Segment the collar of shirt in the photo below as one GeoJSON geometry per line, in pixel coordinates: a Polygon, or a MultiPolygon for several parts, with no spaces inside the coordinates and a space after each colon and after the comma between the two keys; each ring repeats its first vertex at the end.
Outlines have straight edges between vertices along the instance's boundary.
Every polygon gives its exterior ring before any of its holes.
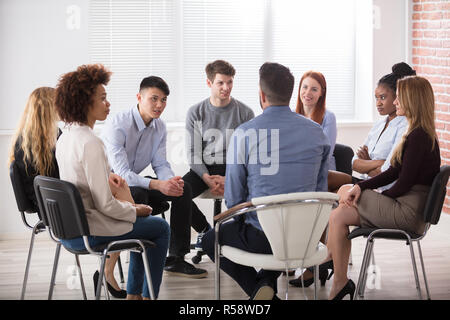
{"type": "Polygon", "coordinates": [[[289,106],[269,106],[263,110],[263,114],[268,114],[276,112],[292,112],[289,106]]]}
{"type": "Polygon", "coordinates": [[[146,126],[140,114],[138,109],[138,105],[132,109],[132,113],[133,117],[138,129],[138,131],[141,131],[147,128],[155,128],[155,123],[154,119],[152,120],[148,126],[146,126]]]}

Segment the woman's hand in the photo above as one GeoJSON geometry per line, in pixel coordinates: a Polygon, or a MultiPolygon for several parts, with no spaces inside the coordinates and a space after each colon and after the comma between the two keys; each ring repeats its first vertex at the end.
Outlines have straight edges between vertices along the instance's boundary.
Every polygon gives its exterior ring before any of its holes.
{"type": "Polygon", "coordinates": [[[362,145],[364,146],[359,147],[357,151],[357,155],[359,159],[366,160],[371,160],[371,159],[368,152],[368,147],[366,145],[362,145]]]}
{"type": "Polygon", "coordinates": [[[136,204],[134,205],[136,208],[136,215],[139,217],[146,217],[150,215],[152,211],[152,207],[148,206],[149,205],[140,204],[136,204]]]}
{"type": "Polygon", "coordinates": [[[111,172],[109,175],[109,182],[110,186],[112,186],[118,189],[124,186],[126,183],[125,179],[124,179],[120,176],[116,174],[111,172]]]}
{"type": "Polygon", "coordinates": [[[347,191],[342,193],[339,202],[340,203],[350,206],[356,207],[358,201],[361,194],[361,188],[356,183],[354,186],[347,191]]]}

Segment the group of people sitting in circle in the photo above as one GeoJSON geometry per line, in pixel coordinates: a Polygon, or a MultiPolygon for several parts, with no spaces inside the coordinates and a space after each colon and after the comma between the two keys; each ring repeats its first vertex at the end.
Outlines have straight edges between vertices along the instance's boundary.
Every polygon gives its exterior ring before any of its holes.
{"type": "MultiPolygon", "coordinates": [[[[105,88],[113,74],[101,64],[83,65],[61,76],[55,88],[41,87],[31,92],[12,143],[9,162],[15,161],[20,169],[27,195],[39,213],[32,180],[38,175],[51,176],[73,183],[80,191],[91,234],[88,241],[92,247],[115,240],[136,238],[152,240],[157,246],[147,250],[154,292],[158,297],[163,273],[197,279],[207,277],[208,272],[185,261],[185,255],[190,251],[191,227],[199,234],[196,244],[214,261],[214,230],[193,200],[206,190],[223,197],[228,208],[260,196],[296,192],[326,191],[339,192],[339,205],[330,215],[327,236],[323,235],[321,241],[328,246],[328,256],[319,267],[319,277],[322,285],[334,274],[329,298],[341,299],[348,294],[353,298],[355,285],[346,275],[351,245],[347,237],[350,226],[397,228],[418,233],[423,232],[424,224],[419,216],[432,182],[440,167],[440,153],[434,123],[434,97],[431,85],[425,78],[420,77],[405,63],[395,64],[390,73],[380,79],[375,90],[376,108],[384,118],[375,123],[363,145],[357,150],[352,162],[353,171],[362,174],[356,177],[337,171],[333,155],[337,134],[336,117],[326,106],[327,85],[323,73],[311,71],[304,74],[300,82],[295,113],[289,106],[294,88],[294,77],[288,68],[278,63],[264,63],[259,70],[259,97],[262,113],[256,117],[251,108],[231,96],[235,71],[231,63],[218,59],[206,66],[206,82],[212,95],[189,108],[186,118],[187,153],[190,170],[183,177],[175,175],[166,157],[167,127],[161,117],[171,90],[161,77],[151,76],[142,79],[137,96],[137,105],[108,117],[110,106],[105,88]],[[278,130],[278,142],[272,145],[278,155],[278,171],[271,174],[260,174],[267,163],[249,163],[263,139],[246,140],[244,133],[254,129],[259,134],[266,133],[266,141],[271,141],[271,129],[278,130]],[[169,223],[157,215],[167,200],[171,203],[169,223]],[[96,121],[105,121],[99,136],[93,132],[96,121]],[[157,177],[139,175],[150,165],[157,177]],[[223,139],[211,138],[211,130],[221,133],[223,139]],[[230,140],[244,148],[227,148],[230,140]],[[66,123],[62,131],[58,127],[58,120],[66,123]]],[[[234,279],[251,299],[277,299],[277,280],[281,272],[253,269],[221,258],[221,268],[234,279]]],[[[244,218],[225,224],[219,234],[221,243],[258,253],[271,253],[271,249],[255,213],[249,212],[244,218]]],[[[110,254],[105,267],[105,275],[109,290],[114,297],[140,300],[150,298],[140,253],[131,252],[126,290],[121,289],[114,277],[114,269],[119,254],[110,254]]],[[[289,282],[296,287],[313,284],[313,272],[308,268],[303,274],[303,281],[295,278],[289,282]]],[[[84,249],[83,239],[61,240],[66,248],[84,249]]],[[[97,271],[93,278],[96,287],[99,280],[97,271]]]]}

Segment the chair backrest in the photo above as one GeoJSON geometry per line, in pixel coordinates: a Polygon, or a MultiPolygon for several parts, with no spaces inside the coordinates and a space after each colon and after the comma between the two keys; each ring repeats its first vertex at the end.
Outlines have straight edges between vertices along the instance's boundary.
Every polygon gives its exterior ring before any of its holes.
{"type": "Polygon", "coordinates": [[[334,149],[333,154],[335,158],[336,166],[336,171],[347,173],[347,174],[352,175],[352,159],[354,155],[354,151],[349,146],[341,144],[336,143],[334,149]]]}
{"type": "Polygon", "coordinates": [[[13,160],[10,166],[10,177],[15,197],[18,209],[21,212],[31,213],[35,213],[36,209],[33,204],[26,195],[25,190],[22,179],[20,177],[20,171],[16,160],[13,160]]]}
{"type": "Polygon", "coordinates": [[[55,178],[42,176],[37,176],[34,180],[34,187],[40,211],[42,212],[43,220],[44,224],[50,227],[56,237],[60,239],[71,239],[89,234],[89,229],[82,200],[78,190],[72,183],[55,178]]]}
{"type": "Polygon", "coordinates": [[[256,198],[252,199],[252,204],[257,206],[257,213],[259,221],[271,246],[273,254],[276,258],[283,261],[304,259],[309,257],[315,253],[321,236],[327,225],[332,208],[337,205],[338,198],[337,194],[326,192],[301,192],[256,198]]]}
{"type": "Polygon", "coordinates": [[[440,172],[436,176],[433,181],[430,191],[428,195],[425,207],[423,216],[426,223],[437,224],[440,218],[443,205],[446,195],[447,188],[446,187],[449,179],[450,171],[450,166],[445,165],[440,168],[440,172]]]}

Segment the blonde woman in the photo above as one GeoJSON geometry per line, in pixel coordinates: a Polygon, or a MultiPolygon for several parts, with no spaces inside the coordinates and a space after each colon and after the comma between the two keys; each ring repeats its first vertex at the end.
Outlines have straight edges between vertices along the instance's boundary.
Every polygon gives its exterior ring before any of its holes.
{"type": "Polygon", "coordinates": [[[35,211],[38,212],[38,207],[33,186],[33,179],[38,175],[44,175],[59,178],[58,168],[55,156],[55,145],[60,132],[57,126],[58,117],[54,108],[55,89],[48,87],[41,87],[34,90],[29,97],[24,111],[20,119],[19,125],[13,137],[10,152],[9,165],[15,160],[19,169],[21,179],[25,188],[25,192],[27,197],[34,206],[35,211]]]}
{"type": "Polygon", "coordinates": [[[352,300],[355,289],[355,283],[347,278],[347,269],[351,245],[351,241],[347,239],[349,233],[348,226],[355,226],[385,228],[395,228],[419,234],[423,233],[425,224],[421,216],[432,181],[439,171],[441,161],[434,120],[434,97],[432,87],[426,78],[411,76],[398,81],[397,88],[397,97],[394,102],[397,116],[406,116],[409,126],[400,143],[394,151],[390,163],[389,169],[374,177],[354,185],[346,185],[341,187],[338,193],[340,197],[340,206],[331,212],[329,224],[328,243],[329,259],[333,258],[334,270],[334,279],[329,298],[341,299],[349,293],[352,300]],[[387,185],[396,181],[390,188],[380,193],[372,190],[387,185]]]}
{"type": "MultiPolygon", "coordinates": [[[[41,175],[59,178],[59,170],[55,155],[56,142],[62,132],[57,125],[58,117],[55,106],[55,101],[56,89],[49,87],[39,87],[30,94],[23,113],[20,119],[18,128],[13,136],[9,159],[9,165],[15,160],[19,170],[20,178],[25,189],[25,193],[27,197],[33,205],[41,220],[33,185],[34,178],[38,175],[41,175]]],[[[119,255],[118,253],[113,253],[107,261],[105,268],[105,273],[109,286],[109,290],[114,297],[121,298],[126,298],[126,290],[121,290],[114,277],[114,268],[119,255]]],[[[109,182],[110,188],[114,196],[118,199],[127,200],[132,199],[127,185],[121,177],[112,173],[109,178],[109,182]]]]}

